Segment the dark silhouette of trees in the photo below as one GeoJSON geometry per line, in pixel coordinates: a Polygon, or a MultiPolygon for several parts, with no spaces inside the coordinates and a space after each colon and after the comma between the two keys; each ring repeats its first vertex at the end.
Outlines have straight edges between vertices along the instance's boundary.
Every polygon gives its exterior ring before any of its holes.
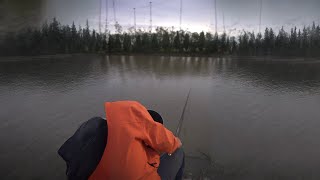
{"type": "Polygon", "coordinates": [[[203,31],[202,31],[199,36],[199,39],[197,45],[200,52],[203,52],[205,47],[205,36],[203,31]]]}
{"type": "Polygon", "coordinates": [[[119,52],[123,51],[122,50],[122,47],[121,34],[115,34],[114,37],[115,35],[115,40],[113,45],[114,47],[114,51],[119,52]]]}
{"type": "Polygon", "coordinates": [[[184,35],[183,44],[183,48],[184,52],[188,52],[189,51],[190,43],[190,36],[188,33],[184,35]]]}
{"type": "Polygon", "coordinates": [[[276,35],[272,28],[266,28],[263,34],[245,31],[236,36],[230,36],[225,33],[219,34],[214,34],[202,32],[176,31],[160,27],[156,29],[156,32],[145,32],[140,30],[134,31],[123,31],[121,26],[117,23],[115,27],[116,30],[114,34],[107,33],[98,33],[93,29],[90,28],[88,20],[84,28],[80,27],[76,28],[76,24],[66,25],[61,25],[55,18],[49,23],[45,22],[40,28],[28,28],[14,33],[10,32],[0,38],[0,55],[4,56],[15,55],[35,55],[48,54],[71,53],[169,53],[173,53],[219,55],[248,55],[259,56],[263,55],[290,56],[320,56],[320,27],[314,23],[310,26],[299,29],[295,27],[288,32],[286,32],[283,26],[276,35]]]}
{"type": "Polygon", "coordinates": [[[174,51],[179,52],[180,52],[181,48],[181,43],[179,31],[177,31],[175,36],[174,39],[173,43],[174,45],[174,51]]]}
{"type": "Polygon", "coordinates": [[[170,50],[170,39],[168,31],[164,30],[163,36],[162,39],[162,47],[164,51],[169,52],[170,50]]]}
{"type": "Polygon", "coordinates": [[[131,52],[131,45],[132,47],[131,36],[129,34],[125,33],[124,36],[123,44],[123,48],[124,52],[131,52]]]}
{"type": "Polygon", "coordinates": [[[199,34],[196,32],[195,32],[191,34],[191,52],[194,53],[198,51],[199,43],[199,34]]]}
{"type": "Polygon", "coordinates": [[[215,54],[218,54],[219,52],[219,38],[218,33],[215,33],[214,38],[213,36],[212,47],[212,51],[209,52],[212,52],[215,54]]]}
{"type": "Polygon", "coordinates": [[[221,35],[219,43],[219,45],[220,48],[219,49],[220,54],[224,54],[228,52],[227,41],[227,36],[225,32],[221,35]]]}
{"type": "Polygon", "coordinates": [[[141,49],[142,43],[141,36],[142,35],[138,34],[135,36],[134,51],[135,52],[141,52],[142,48],[141,49]]]}
{"type": "Polygon", "coordinates": [[[151,39],[151,48],[152,52],[158,52],[160,49],[159,41],[158,34],[157,33],[153,33],[151,39]]]}
{"type": "Polygon", "coordinates": [[[150,52],[151,50],[151,35],[148,34],[150,33],[144,32],[142,35],[142,47],[141,47],[144,52],[150,52]]]}
{"type": "Polygon", "coordinates": [[[230,50],[230,54],[235,55],[236,54],[238,50],[237,51],[238,45],[235,37],[231,37],[230,40],[230,48],[229,46],[230,50]]]}
{"type": "Polygon", "coordinates": [[[205,35],[205,52],[208,53],[213,52],[211,51],[212,47],[211,49],[213,39],[213,35],[210,33],[208,31],[205,35]]]}

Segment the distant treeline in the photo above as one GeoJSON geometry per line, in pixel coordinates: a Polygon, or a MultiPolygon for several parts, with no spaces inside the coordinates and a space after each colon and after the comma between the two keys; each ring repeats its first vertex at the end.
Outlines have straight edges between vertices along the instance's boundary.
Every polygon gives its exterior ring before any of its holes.
{"type": "Polygon", "coordinates": [[[88,21],[85,28],[80,27],[76,28],[75,24],[70,25],[62,25],[54,18],[52,22],[43,24],[41,28],[30,28],[14,33],[7,33],[0,39],[0,55],[29,55],[77,53],[162,53],[222,55],[253,55],[257,56],[261,55],[294,56],[320,56],[320,27],[314,23],[311,26],[305,27],[301,30],[293,27],[290,32],[286,32],[282,27],[277,34],[272,28],[266,28],[264,33],[255,34],[254,32],[242,31],[237,37],[229,36],[225,33],[220,35],[202,32],[176,31],[170,30],[163,28],[157,28],[155,32],[145,32],[140,30],[134,31],[132,27],[126,32],[122,32],[122,27],[116,23],[116,33],[98,33],[94,30],[90,29],[88,21]]]}

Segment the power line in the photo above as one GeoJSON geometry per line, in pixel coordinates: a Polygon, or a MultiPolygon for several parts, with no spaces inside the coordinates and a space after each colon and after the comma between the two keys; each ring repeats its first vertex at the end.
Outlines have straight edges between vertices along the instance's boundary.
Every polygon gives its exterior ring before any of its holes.
{"type": "Polygon", "coordinates": [[[149,8],[149,5],[142,5],[144,6],[140,6],[134,7],[137,9],[144,9],[149,8]]]}
{"type": "Polygon", "coordinates": [[[171,1],[155,1],[157,2],[153,2],[153,4],[157,5],[157,6],[165,4],[171,1]]]}

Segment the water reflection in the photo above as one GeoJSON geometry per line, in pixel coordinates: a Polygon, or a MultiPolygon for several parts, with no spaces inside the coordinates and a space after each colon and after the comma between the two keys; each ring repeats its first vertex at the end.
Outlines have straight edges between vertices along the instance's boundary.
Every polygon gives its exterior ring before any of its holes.
{"type": "Polygon", "coordinates": [[[320,145],[318,138],[320,134],[319,112],[320,102],[320,68],[319,63],[286,62],[256,61],[249,59],[236,60],[232,58],[194,57],[137,56],[67,55],[69,56],[53,56],[30,58],[11,58],[0,61],[0,100],[2,104],[0,111],[0,141],[4,146],[0,150],[0,162],[6,162],[1,172],[2,179],[60,179],[64,178],[64,164],[55,152],[62,142],[73,133],[80,123],[93,116],[99,115],[104,116],[103,101],[131,99],[138,100],[148,107],[158,110],[165,118],[165,124],[170,130],[175,130],[188,90],[192,88],[190,99],[181,133],[185,149],[188,155],[187,162],[187,171],[198,177],[205,170],[210,176],[225,179],[255,179],[259,177],[289,179],[309,178],[319,177],[318,168],[320,145]],[[208,168],[209,161],[201,152],[205,153],[215,162],[213,167],[208,168]],[[35,153],[40,156],[34,159],[35,153]]]}

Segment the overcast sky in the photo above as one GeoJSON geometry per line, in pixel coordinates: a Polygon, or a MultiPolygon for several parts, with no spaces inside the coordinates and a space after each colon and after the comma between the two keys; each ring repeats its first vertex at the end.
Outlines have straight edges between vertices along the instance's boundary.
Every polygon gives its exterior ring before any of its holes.
{"type": "MultiPolygon", "coordinates": [[[[263,0],[262,11],[262,30],[267,26],[277,29],[283,25],[288,28],[290,28],[295,25],[299,26],[308,25],[315,21],[318,25],[320,22],[320,0],[263,0]]],[[[227,32],[236,32],[243,29],[258,31],[259,23],[260,0],[217,0],[217,9],[218,29],[221,33],[223,30],[223,13],[225,18],[225,26],[227,32]]],[[[75,23],[84,25],[87,18],[92,26],[98,28],[99,16],[100,0],[47,0],[43,13],[45,18],[57,17],[59,21],[65,24],[69,24],[75,21],[75,23]]],[[[205,31],[214,30],[214,0],[183,0],[182,13],[182,28],[192,31],[205,31]]],[[[115,0],[116,19],[126,30],[129,26],[133,26],[133,8],[136,7],[136,18],[137,26],[147,28],[149,24],[149,0],[115,0]]],[[[169,27],[173,26],[179,29],[180,0],[152,0],[152,14],[153,26],[162,26],[169,27]]],[[[108,16],[110,27],[114,24],[113,5],[113,0],[108,0],[108,16]]],[[[102,0],[102,19],[105,20],[106,8],[106,4],[107,0],[102,0]]]]}

